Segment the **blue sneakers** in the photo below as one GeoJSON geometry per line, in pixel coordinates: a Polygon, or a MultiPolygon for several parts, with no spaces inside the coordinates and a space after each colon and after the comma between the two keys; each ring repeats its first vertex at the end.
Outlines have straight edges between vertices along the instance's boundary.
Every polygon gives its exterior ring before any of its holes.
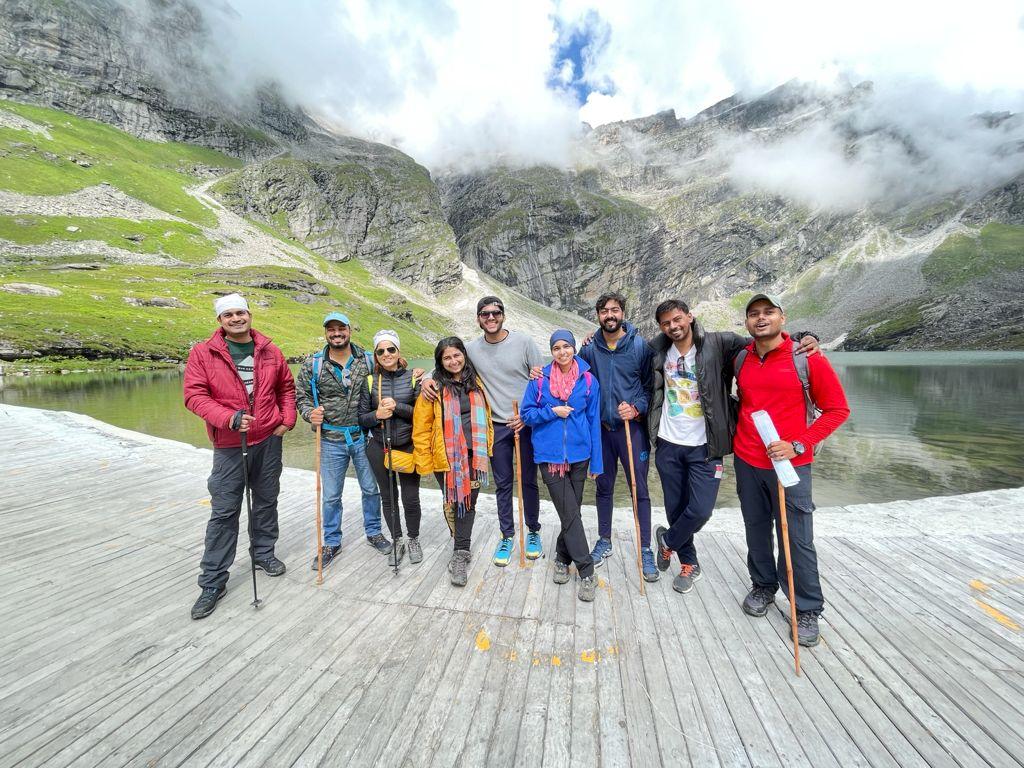
{"type": "Polygon", "coordinates": [[[648,547],[641,550],[642,560],[643,579],[648,582],[654,582],[658,581],[660,577],[660,573],[655,564],[655,559],[653,550],[648,547]]]}
{"type": "Polygon", "coordinates": [[[502,537],[494,553],[493,562],[494,565],[503,567],[508,565],[511,561],[511,557],[514,546],[514,539],[511,537],[502,537]]]}
{"type": "Polygon", "coordinates": [[[605,560],[612,555],[613,551],[611,539],[602,537],[598,539],[591,553],[592,560],[595,568],[601,566],[605,560]]]}
{"type": "Polygon", "coordinates": [[[540,558],[542,554],[542,541],[540,532],[531,531],[527,534],[526,541],[525,556],[527,559],[534,560],[540,558]]]}

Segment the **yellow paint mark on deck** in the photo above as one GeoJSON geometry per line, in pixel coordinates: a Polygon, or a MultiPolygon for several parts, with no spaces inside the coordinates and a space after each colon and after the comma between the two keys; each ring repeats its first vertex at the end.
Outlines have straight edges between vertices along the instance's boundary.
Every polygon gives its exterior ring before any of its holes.
{"type": "Polygon", "coordinates": [[[201,506],[211,507],[211,499],[207,498],[199,500],[198,504],[201,506]]]}
{"type": "Polygon", "coordinates": [[[551,665],[554,666],[561,666],[561,660],[559,656],[555,655],[551,657],[551,665]]]}
{"type": "Polygon", "coordinates": [[[596,649],[588,649],[581,652],[580,657],[580,661],[587,663],[596,663],[599,657],[596,649]]]}
{"type": "Polygon", "coordinates": [[[506,652],[505,658],[507,661],[514,662],[518,660],[518,653],[513,649],[506,652]]]}
{"type": "Polygon", "coordinates": [[[975,601],[982,610],[1001,625],[1013,631],[1020,631],[1021,627],[1012,619],[994,607],[981,600],[977,599],[975,601]]]}
{"type": "Polygon", "coordinates": [[[489,636],[484,628],[481,628],[477,633],[475,641],[477,649],[481,651],[486,651],[490,649],[491,643],[489,636]]]}
{"type": "Polygon", "coordinates": [[[985,592],[989,591],[990,587],[984,582],[978,579],[974,579],[969,582],[969,586],[974,590],[981,592],[985,592]]]}

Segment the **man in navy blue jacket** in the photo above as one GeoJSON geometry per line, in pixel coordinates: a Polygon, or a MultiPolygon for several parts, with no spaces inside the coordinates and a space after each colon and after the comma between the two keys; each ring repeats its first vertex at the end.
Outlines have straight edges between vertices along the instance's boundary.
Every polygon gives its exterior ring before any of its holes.
{"type": "Polygon", "coordinates": [[[636,493],[640,530],[644,580],[657,582],[659,575],[651,545],[651,505],[647,482],[649,465],[649,442],[642,420],[648,409],[653,383],[652,364],[653,350],[633,325],[625,321],[626,298],[620,293],[605,293],[597,299],[596,308],[600,328],[590,344],[585,344],[579,354],[589,365],[600,384],[601,395],[602,444],[604,472],[598,476],[596,497],[599,527],[599,538],[591,554],[596,567],[612,554],[611,527],[613,495],[617,473],[617,464],[621,463],[628,482],[630,478],[625,429],[629,428],[636,479],[636,493]]]}

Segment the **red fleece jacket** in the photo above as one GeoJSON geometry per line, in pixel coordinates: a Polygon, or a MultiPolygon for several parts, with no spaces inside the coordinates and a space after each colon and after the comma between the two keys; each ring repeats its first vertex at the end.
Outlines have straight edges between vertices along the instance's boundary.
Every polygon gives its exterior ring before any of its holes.
{"type": "Polygon", "coordinates": [[[812,399],[823,414],[808,427],[806,423],[806,412],[803,390],[793,362],[793,344],[788,334],[783,333],[783,342],[760,360],[753,341],[747,346],[748,353],[737,376],[740,404],[739,418],[733,446],[736,455],[752,466],[768,469],[773,467],[751,418],[753,411],[764,410],[768,412],[782,440],[789,441],[797,440],[807,447],[806,453],[791,460],[794,465],[804,465],[813,462],[813,447],[837,429],[848,417],[850,412],[844,391],[834,370],[823,354],[819,353],[808,357],[808,375],[812,399]]]}
{"type": "Polygon", "coordinates": [[[226,344],[223,330],[219,329],[206,341],[197,343],[190,351],[184,374],[184,401],[187,408],[205,421],[210,439],[217,448],[240,447],[240,433],[229,428],[237,410],[245,410],[256,418],[248,432],[247,440],[250,445],[255,445],[268,437],[275,428],[283,423],[290,428],[296,423],[295,391],[293,378],[282,353],[269,338],[255,330],[250,331],[254,341],[254,386],[251,404],[226,344]]]}

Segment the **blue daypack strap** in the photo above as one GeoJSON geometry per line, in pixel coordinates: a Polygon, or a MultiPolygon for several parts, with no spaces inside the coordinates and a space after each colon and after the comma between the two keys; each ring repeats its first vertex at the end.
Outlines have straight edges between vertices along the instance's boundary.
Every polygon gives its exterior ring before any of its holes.
{"type": "MultiPolygon", "coordinates": [[[[344,433],[346,445],[351,446],[359,442],[363,439],[363,433],[361,428],[357,425],[347,427],[333,425],[324,421],[321,426],[323,430],[344,433]],[[355,438],[352,437],[355,432],[355,438]]],[[[320,364],[323,355],[322,351],[313,355],[313,368],[311,380],[311,390],[315,409],[319,406],[319,402],[317,382],[319,377],[320,369],[320,364]]]]}

